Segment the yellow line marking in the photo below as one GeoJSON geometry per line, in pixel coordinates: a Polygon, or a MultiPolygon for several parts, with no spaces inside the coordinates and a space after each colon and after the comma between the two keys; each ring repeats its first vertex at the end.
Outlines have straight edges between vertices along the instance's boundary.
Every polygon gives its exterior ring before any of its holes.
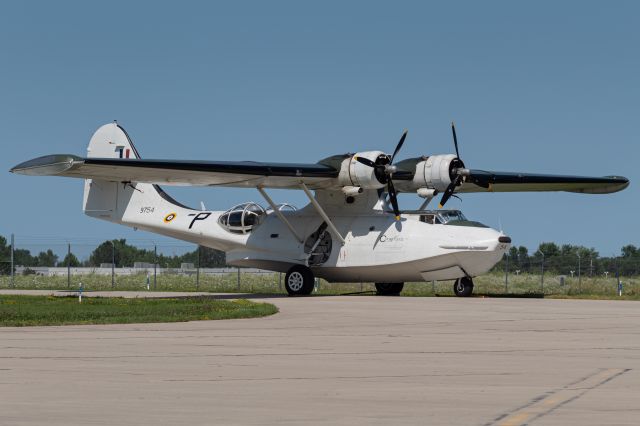
{"type": "Polygon", "coordinates": [[[521,412],[523,413],[516,414],[507,418],[506,420],[501,423],[500,422],[500,426],[516,426],[524,424],[528,418],[532,415],[526,412],[521,412]]]}
{"type": "Polygon", "coordinates": [[[503,419],[497,424],[500,426],[516,426],[525,424],[529,420],[534,419],[545,415],[566,403],[579,397],[586,392],[623,373],[628,370],[620,369],[606,369],[587,377],[577,382],[567,385],[544,398],[515,412],[503,419]]]}

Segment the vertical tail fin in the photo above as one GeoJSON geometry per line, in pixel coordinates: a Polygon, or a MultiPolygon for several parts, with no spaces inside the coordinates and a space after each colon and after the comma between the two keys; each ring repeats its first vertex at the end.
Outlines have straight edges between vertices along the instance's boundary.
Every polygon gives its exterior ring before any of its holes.
{"type": "Polygon", "coordinates": [[[139,154],[125,130],[115,122],[101,126],[96,130],[89,143],[87,150],[87,158],[141,158],[139,154]]]}
{"type": "MultiPolygon", "coordinates": [[[[165,210],[172,207],[181,208],[187,208],[169,197],[159,186],[145,183],[125,182],[117,182],[93,179],[85,179],[83,209],[87,215],[109,221],[143,227],[144,223],[137,223],[137,219],[131,222],[132,211],[143,207],[151,209],[165,210]]],[[[90,140],[87,150],[87,158],[109,158],[136,159],[141,158],[136,148],[123,127],[114,122],[100,126],[90,140]]]]}

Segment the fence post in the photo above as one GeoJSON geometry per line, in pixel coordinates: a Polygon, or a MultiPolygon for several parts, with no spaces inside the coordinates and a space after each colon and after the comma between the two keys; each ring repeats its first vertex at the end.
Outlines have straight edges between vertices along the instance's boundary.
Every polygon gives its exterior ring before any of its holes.
{"type": "Polygon", "coordinates": [[[113,241],[111,241],[112,247],[112,265],[111,282],[111,286],[113,290],[115,287],[115,245],[113,241]]]}
{"type": "Polygon", "coordinates": [[[577,254],[578,258],[578,292],[580,295],[581,291],[581,257],[579,253],[577,254]]]}
{"type": "Polygon", "coordinates": [[[157,245],[154,244],[154,290],[158,289],[157,288],[157,245]]]}
{"type": "Polygon", "coordinates": [[[15,263],[14,259],[15,243],[14,234],[11,234],[11,287],[14,288],[15,286],[15,263]]]}
{"type": "Polygon", "coordinates": [[[68,290],[70,287],[70,271],[71,251],[71,246],[69,242],[68,245],[67,264],[67,284],[68,290]]]}
{"type": "Polygon", "coordinates": [[[199,277],[200,273],[201,253],[201,247],[202,246],[198,245],[197,252],[197,260],[196,279],[196,290],[199,290],[199,277]]]}
{"type": "Polygon", "coordinates": [[[621,296],[621,289],[620,284],[621,284],[620,280],[619,267],[619,260],[616,256],[616,277],[619,295],[621,296]]]}
{"type": "Polygon", "coordinates": [[[509,254],[505,253],[506,258],[505,275],[505,294],[508,293],[508,281],[509,263],[509,254]]]}
{"type": "Polygon", "coordinates": [[[240,269],[241,268],[237,267],[237,291],[240,292],[241,279],[240,274],[240,269]]]}
{"type": "Polygon", "coordinates": [[[541,251],[539,252],[542,254],[541,269],[541,292],[544,296],[544,263],[545,257],[543,252],[541,251]]]}

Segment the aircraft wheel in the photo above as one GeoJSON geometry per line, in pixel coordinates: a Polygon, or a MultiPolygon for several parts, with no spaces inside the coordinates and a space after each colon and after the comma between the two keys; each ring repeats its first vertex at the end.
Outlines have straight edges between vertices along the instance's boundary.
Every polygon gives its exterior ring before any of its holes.
{"type": "Polygon", "coordinates": [[[377,295],[399,295],[403,288],[404,283],[375,283],[377,295]]]}
{"type": "Polygon", "coordinates": [[[313,291],[314,285],[314,276],[312,272],[308,267],[301,265],[295,265],[289,269],[285,276],[285,287],[289,296],[299,296],[308,295],[313,291]]]}
{"type": "Polygon", "coordinates": [[[454,284],[454,292],[456,296],[461,297],[467,297],[471,296],[474,287],[472,279],[468,277],[464,277],[456,280],[454,284]]]}

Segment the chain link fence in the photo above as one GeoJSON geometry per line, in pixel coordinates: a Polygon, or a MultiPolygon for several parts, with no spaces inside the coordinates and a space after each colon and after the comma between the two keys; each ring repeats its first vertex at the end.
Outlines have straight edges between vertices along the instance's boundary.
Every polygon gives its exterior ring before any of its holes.
{"type": "MultiPolygon", "coordinates": [[[[81,286],[85,291],[102,290],[189,291],[260,293],[284,294],[284,274],[256,269],[230,267],[225,265],[223,253],[189,244],[154,243],[144,242],[131,246],[120,240],[100,243],[27,240],[23,243],[12,244],[9,240],[0,254],[0,288],[76,290],[81,286]]],[[[640,256],[596,258],[575,254],[546,257],[539,253],[525,257],[505,256],[489,274],[474,278],[475,294],[539,297],[557,295],[621,295],[627,297],[640,297],[640,256]]],[[[403,295],[452,295],[453,281],[405,283],[403,295]]],[[[343,294],[375,291],[374,283],[328,283],[318,279],[315,292],[322,294],[343,294]]]]}

